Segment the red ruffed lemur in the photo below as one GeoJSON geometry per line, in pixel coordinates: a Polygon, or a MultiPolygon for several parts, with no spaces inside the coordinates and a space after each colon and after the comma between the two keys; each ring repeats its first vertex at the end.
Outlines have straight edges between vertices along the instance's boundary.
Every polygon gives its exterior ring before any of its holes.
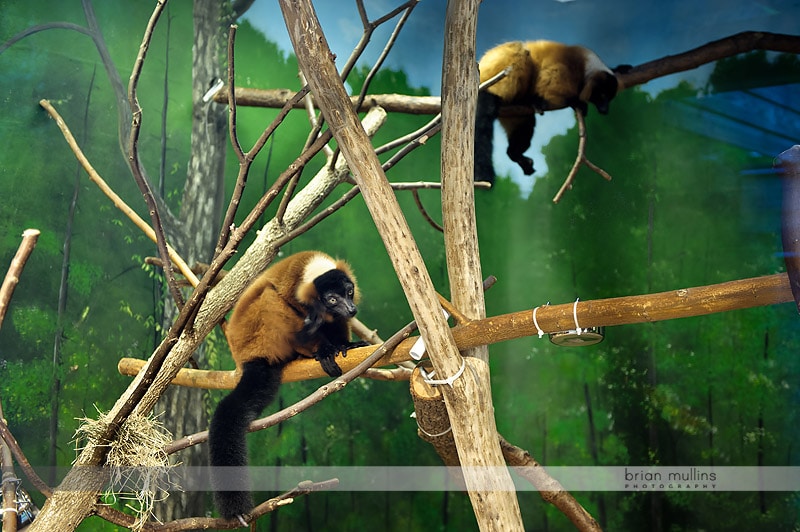
{"type": "MultiPolygon", "coordinates": [[[[621,66],[611,71],[595,53],[585,47],[567,45],[551,41],[538,40],[525,42],[516,41],[504,43],[486,52],[479,62],[480,81],[484,82],[511,66],[510,71],[504,78],[479,93],[476,116],[475,161],[475,180],[494,182],[495,174],[492,162],[493,126],[501,105],[532,106],[537,113],[570,107],[586,115],[589,103],[593,103],[601,114],[606,114],[618,88],[618,82],[614,72],[629,67],[621,66]]],[[[523,154],[530,146],[536,122],[535,113],[525,116],[498,117],[508,137],[507,153],[510,159],[518,164],[527,176],[534,172],[533,161],[523,154]]]]}
{"type": "Polygon", "coordinates": [[[368,344],[361,342],[351,342],[350,320],[356,315],[359,295],[355,278],[347,264],[318,251],[307,251],[291,255],[270,267],[256,278],[239,299],[228,322],[226,334],[240,378],[232,392],[220,401],[210,423],[209,442],[212,485],[216,507],[223,517],[240,519],[253,508],[246,468],[248,461],[246,434],[249,425],[277,395],[284,365],[298,357],[316,358],[329,376],[339,376],[343,373],[335,360],[336,353],[346,354],[347,349],[368,344]]]}

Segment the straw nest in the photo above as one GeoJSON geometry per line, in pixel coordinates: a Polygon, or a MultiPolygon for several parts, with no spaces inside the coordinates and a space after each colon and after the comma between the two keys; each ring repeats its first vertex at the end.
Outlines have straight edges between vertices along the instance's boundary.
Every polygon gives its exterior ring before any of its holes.
{"type": "Polygon", "coordinates": [[[156,417],[131,415],[120,427],[113,441],[103,443],[98,441],[108,425],[108,415],[101,412],[97,420],[86,418],[81,419],[82,424],[76,431],[75,441],[78,452],[88,447],[103,445],[108,447],[106,462],[110,476],[110,482],[103,499],[112,504],[118,499],[127,501],[124,505],[133,512],[136,520],[132,530],[141,530],[145,522],[152,516],[154,504],[167,498],[170,489],[180,489],[170,478],[170,473],[174,465],[170,463],[169,457],[164,450],[165,445],[172,441],[172,435],[156,417]]]}

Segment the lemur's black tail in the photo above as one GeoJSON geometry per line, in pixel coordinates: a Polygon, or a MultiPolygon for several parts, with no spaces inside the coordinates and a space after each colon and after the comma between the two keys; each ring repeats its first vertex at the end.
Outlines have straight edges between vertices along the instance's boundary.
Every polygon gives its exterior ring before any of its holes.
{"type": "Polygon", "coordinates": [[[474,167],[475,181],[487,181],[494,184],[495,174],[492,159],[494,122],[498,115],[501,102],[500,98],[486,91],[479,91],[477,100],[474,149],[475,157],[474,167]]]}
{"type": "Polygon", "coordinates": [[[226,518],[232,518],[243,515],[253,509],[253,503],[250,488],[250,478],[247,470],[248,458],[246,435],[249,424],[258,417],[266,406],[276,397],[281,380],[282,367],[269,365],[266,360],[258,359],[243,364],[241,378],[234,390],[220,401],[210,423],[209,436],[211,479],[215,504],[221,515],[226,518]]]}

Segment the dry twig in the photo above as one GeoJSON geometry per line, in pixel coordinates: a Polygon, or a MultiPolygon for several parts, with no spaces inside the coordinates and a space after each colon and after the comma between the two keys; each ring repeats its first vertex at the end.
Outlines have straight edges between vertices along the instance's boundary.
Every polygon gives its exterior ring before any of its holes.
{"type": "MultiPolygon", "coordinates": [[[[71,150],[91,181],[111,200],[112,204],[122,212],[153,242],[157,242],[157,236],[152,227],[148,224],[119,196],[115,192],[92,166],[61,116],[48,100],[43,99],[38,103],[55,121],[71,150]]],[[[191,269],[172,247],[167,244],[167,250],[174,264],[193,286],[200,281],[194,274],[191,269]]]]}
{"type": "Polygon", "coordinates": [[[558,481],[549,475],[545,469],[525,450],[509,443],[500,435],[500,445],[506,462],[515,468],[516,472],[529,481],[540,493],[543,500],[552,504],[562,512],[575,525],[576,529],[585,532],[600,532],[601,528],[597,522],[581,504],[567,491],[561,485],[558,481]]]}
{"type": "Polygon", "coordinates": [[[0,286],[0,327],[1,327],[13,293],[19,281],[19,278],[24,267],[37,242],[40,232],[38,229],[28,229],[23,232],[22,240],[5,276],[2,286],[0,286]]]}
{"type": "MultiPolygon", "coordinates": [[[[140,529],[144,532],[177,532],[189,530],[210,529],[220,530],[241,528],[242,524],[238,519],[230,519],[207,517],[193,517],[179,519],[165,523],[146,522],[140,529]]],[[[247,515],[247,520],[251,523],[266,514],[294,502],[297,497],[335,488],[338,484],[338,479],[330,479],[325,481],[315,482],[307,481],[299,483],[297,487],[262,503],[256,506],[251,513],[247,515]]],[[[135,524],[134,517],[107,506],[100,506],[95,511],[96,515],[112,523],[129,528],[135,524]]]]}
{"type": "Polygon", "coordinates": [[[586,154],[586,142],[587,138],[585,121],[585,117],[580,111],[576,109],[575,114],[579,129],[579,140],[576,159],[563,184],[553,199],[553,203],[558,203],[567,189],[571,189],[573,181],[581,165],[585,165],[609,181],[613,178],[604,170],[587,159],[586,154]]]}
{"type": "Polygon", "coordinates": [[[171,257],[169,252],[159,207],[152,190],[148,179],[145,175],[142,167],[138,149],[138,140],[141,129],[142,113],[137,94],[138,84],[153,32],[166,4],[166,0],[157,0],[155,8],[148,22],[131,74],[128,87],[128,99],[131,110],[132,121],[129,133],[127,151],[129,166],[136,182],[145,200],[151,219],[152,228],[156,237],[156,242],[160,257],[164,264],[163,271],[171,294],[178,308],[184,307],[185,301],[175,279],[171,257]]]}
{"type": "Polygon", "coordinates": [[[47,497],[51,495],[53,490],[41,478],[27,459],[15,438],[6,424],[5,420],[0,415],[0,439],[7,445],[20,468],[31,483],[40,493],[47,497]]]}

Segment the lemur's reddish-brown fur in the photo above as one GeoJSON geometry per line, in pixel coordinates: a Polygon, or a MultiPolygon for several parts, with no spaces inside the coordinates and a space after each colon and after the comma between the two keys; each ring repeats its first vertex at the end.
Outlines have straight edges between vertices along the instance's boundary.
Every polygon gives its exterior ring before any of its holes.
{"type": "Polygon", "coordinates": [[[239,376],[236,387],[219,402],[210,423],[208,440],[215,505],[224,518],[241,518],[252,509],[253,504],[247,471],[248,455],[246,436],[249,425],[278,394],[283,367],[298,356],[316,358],[329,376],[340,376],[342,372],[335,357],[364,342],[350,342],[350,320],[355,316],[358,292],[354,277],[347,264],[318,251],[308,251],[291,255],[267,269],[245,291],[237,303],[226,328],[226,334],[239,376]]]}
{"type": "MultiPolygon", "coordinates": [[[[538,40],[525,42],[515,41],[504,43],[486,52],[479,62],[481,82],[485,81],[511,65],[511,70],[505,77],[485,90],[500,97],[504,103],[534,105],[541,112],[590,103],[594,90],[614,76],[613,72],[603,63],[596,54],[587,48],[575,45],[567,45],[552,41],[538,40]]],[[[616,82],[606,96],[609,101],[616,94],[616,82]]]]}
{"type": "MultiPolygon", "coordinates": [[[[341,260],[335,260],[322,252],[308,251],[295,254],[278,262],[259,275],[241,296],[235,307],[227,326],[226,334],[238,371],[245,362],[262,357],[272,364],[283,364],[293,359],[298,355],[313,358],[319,342],[302,345],[296,340],[296,333],[302,329],[307,312],[301,305],[310,305],[317,294],[312,282],[315,277],[333,268],[343,271],[356,285],[353,301],[358,304],[359,296],[355,278],[348,264],[341,260]]],[[[348,322],[343,322],[342,327],[342,336],[349,339],[350,333],[348,322]]],[[[331,322],[334,318],[327,314],[326,321],[331,322]]]]}
{"type": "Polygon", "coordinates": [[[607,67],[594,52],[585,47],[541,40],[527,42],[511,41],[497,46],[486,52],[479,62],[480,81],[484,82],[511,66],[510,70],[502,79],[479,93],[476,121],[475,162],[476,180],[492,182],[495,177],[492,163],[493,121],[497,117],[506,132],[509,143],[507,153],[510,159],[518,163],[526,175],[534,172],[532,160],[523,155],[530,145],[535,126],[535,114],[520,116],[498,116],[500,104],[529,106],[539,113],[546,111],[572,107],[585,115],[591,102],[602,115],[608,112],[609,104],[616,94],[618,85],[614,71],[607,67]]]}

